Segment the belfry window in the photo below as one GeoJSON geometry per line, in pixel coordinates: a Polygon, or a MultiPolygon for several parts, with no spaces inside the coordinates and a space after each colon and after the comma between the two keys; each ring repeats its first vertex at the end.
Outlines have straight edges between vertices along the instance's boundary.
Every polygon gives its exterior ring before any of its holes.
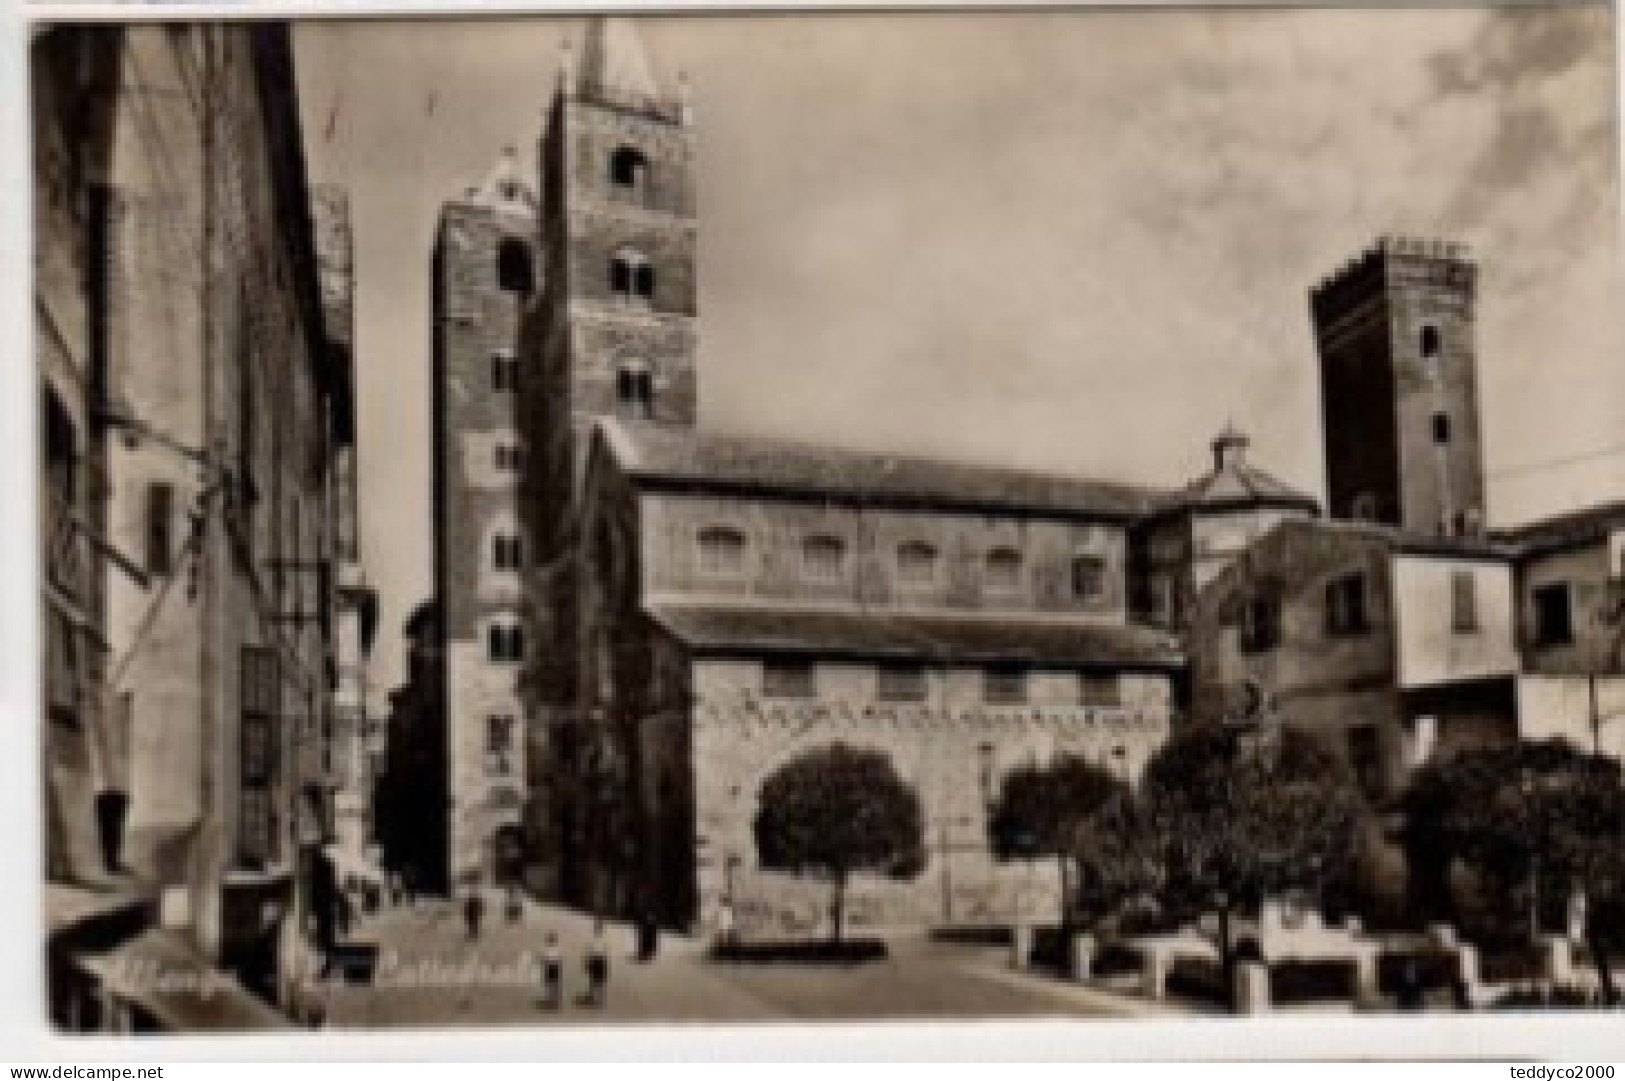
{"type": "Polygon", "coordinates": [[[524,653],[524,637],[522,628],[516,624],[506,623],[492,623],[487,630],[487,651],[489,661],[504,663],[514,663],[522,660],[524,653]]]}
{"type": "Polygon", "coordinates": [[[648,168],[647,158],[641,151],[629,146],[620,146],[611,155],[609,165],[609,177],[612,184],[619,188],[638,190],[643,188],[647,178],[648,168]]]}
{"type": "Polygon", "coordinates": [[[1439,412],[1433,415],[1432,420],[1433,441],[1439,445],[1447,445],[1451,439],[1451,431],[1450,418],[1447,413],[1439,412]]]}
{"type": "Polygon", "coordinates": [[[610,273],[610,287],[613,295],[624,302],[646,304],[653,300],[655,289],[655,272],[647,257],[638,251],[626,249],[616,253],[611,260],[610,273]]]}
{"type": "Polygon", "coordinates": [[[1419,344],[1421,356],[1425,359],[1434,359],[1438,357],[1441,347],[1441,339],[1439,329],[1435,324],[1426,324],[1421,327],[1419,344]]]}
{"type": "Polygon", "coordinates": [[[646,365],[637,360],[620,364],[616,373],[616,394],[623,413],[636,419],[649,419],[653,413],[654,386],[652,374],[646,365]]]}
{"type": "Polygon", "coordinates": [[[499,533],[492,538],[492,554],[494,567],[499,570],[514,571],[521,569],[523,559],[523,545],[520,537],[511,534],[499,533]]]}
{"type": "Polygon", "coordinates": [[[516,239],[506,239],[500,245],[498,251],[498,284],[502,291],[519,294],[528,294],[534,289],[530,254],[524,242],[516,239]]]}

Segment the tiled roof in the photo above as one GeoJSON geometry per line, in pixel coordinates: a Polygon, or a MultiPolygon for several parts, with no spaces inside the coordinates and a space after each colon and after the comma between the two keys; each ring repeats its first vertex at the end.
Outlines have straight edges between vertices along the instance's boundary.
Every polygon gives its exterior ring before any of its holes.
{"type": "Polygon", "coordinates": [[[619,465],[630,476],[647,481],[678,482],[716,490],[758,491],[943,508],[1025,512],[1129,520],[1149,511],[1165,493],[1130,485],[1000,468],[825,447],[754,437],[714,434],[673,427],[605,420],[599,426],[619,465]]]}
{"type": "Polygon", "coordinates": [[[1338,532],[1368,537],[1402,553],[1481,559],[1511,559],[1517,554],[1515,549],[1494,537],[1446,536],[1403,530],[1386,524],[1346,519],[1306,519],[1282,521],[1270,532],[1275,533],[1290,530],[1338,532]]]}
{"type": "Polygon", "coordinates": [[[1175,637],[1145,626],[1010,618],[953,616],[873,611],[867,612],[771,607],[661,605],[648,610],[649,617],[690,648],[703,653],[784,653],[876,659],[887,658],[966,663],[1020,663],[1040,667],[1130,667],[1175,668],[1184,660],[1175,637]]]}
{"type": "Polygon", "coordinates": [[[1517,547],[1521,554],[1532,554],[1550,550],[1591,543],[1601,539],[1613,530],[1625,528],[1625,500],[1581,509],[1535,521],[1511,529],[1496,531],[1496,538],[1517,547]]]}

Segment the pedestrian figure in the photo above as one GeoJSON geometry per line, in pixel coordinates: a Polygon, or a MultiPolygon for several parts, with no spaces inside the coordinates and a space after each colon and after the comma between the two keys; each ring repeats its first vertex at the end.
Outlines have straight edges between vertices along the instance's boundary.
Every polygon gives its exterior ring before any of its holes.
{"type": "Polygon", "coordinates": [[[556,933],[550,931],[546,936],[542,959],[543,991],[543,1004],[546,1009],[556,1010],[561,1006],[563,992],[562,981],[563,960],[556,933]]]}
{"type": "Polygon", "coordinates": [[[638,943],[637,956],[639,961],[646,963],[651,961],[657,956],[659,931],[658,922],[653,906],[649,905],[642,908],[638,928],[638,943]]]}
{"type": "Polygon", "coordinates": [[[1399,1010],[1414,1011],[1419,1010],[1423,1007],[1424,989],[1417,961],[1408,958],[1402,969],[1396,994],[1396,1004],[1399,1010]]]}
{"type": "Polygon", "coordinates": [[[586,1004],[595,1007],[603,1007],[607,997],[607,983],[609,972],[609,954],[603,919],[595,920],[593,936],[588,945],[585,960],[585,968],[588,981],[586,1004]]]}
{"type": "Polygon", "coordinates": [[[469,940],[474,940],[478,938],[484,906],[484,901],[477,889],[471,889],[468,894],[464,904],[464,917],[469,940]]]}
{"type": "Polygon", "coordinates": [[[722,953],[730,952],[735,945],[736,931],[735,915],[732,900],[724,897],[719,907],[717,921],[717,952],[722,953]]]}

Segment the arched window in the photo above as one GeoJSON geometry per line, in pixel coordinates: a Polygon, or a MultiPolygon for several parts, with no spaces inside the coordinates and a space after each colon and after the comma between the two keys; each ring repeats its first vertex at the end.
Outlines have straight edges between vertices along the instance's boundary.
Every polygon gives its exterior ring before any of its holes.
{"type": "Polygon", "coordinates": [[[1019,587],[1022,564],[1021,554],[1015,549],[1004,547],[990,550],[986,557],[986,579],[988,588],[1001,591],[1013,591],[1019,587]]]}
{"type": "Polygon", "coordinates": [[[636,148],[622,145],[611,154],[609,166],[610,181],[617,187],[635,189],[642,188],[647,178],[648,162],[644,154],[636,148]]]}
{"type": "Polygon", "coordinates": [[[517,239],[510,238],[501,242],[498,251],[498,284],[503,291],[520,294],[529,294],[533,289],[533,280],[530,254],[525,243],[517,239]]]}
{"type": "Polygon", "coordinates": [[[699,565],[702,572],[711,575],[740,575],[743,571],[746,546],[746,538],[739,530],[725,526],[711,526],[701,530],[698,536],[699,556],[699,565]]]}
{"type": "Polygon", "coordinates": [[[924,541],[909,541],[900,545],[897,551],[898,574],[900,581],[909,584],[928,584],[934,581],[937,571],[937,549],[924,541]]]}
{"type": "Polygon", "coordinates": [[[518,391],[519,373],[518,359],[509,350],[498,350],[492,354],[492,383],[494,391],[505,392],[518,391]]]}
{"type": "Polygon", "coordinates": [[[524,652],[524,638],[522,628],[516,624],[497,622],[489,625],[487,632],[488,659],[500,663],[512,663],[522,661],[524,652]]]}
{"type": "Polygon", "coordinates": [[[633,249],[621,249],[612,257],[610,269],[610,285],[612,293],[619,299],[626,302],[646,303],[653,299],[655,287],[655,272],[646,255],[633,249]]]}
{"type": "Polygon", "coordinates": [[[640,360],[624,361],[617,367],[616,384],[617,399],[625,415],[638,419],[649,419],[653,412],[654,387],[652,374],[646,364],[640,360]]]}
{"type": "Polygon", "coordinates": [[[844,570],[846,545],[839,537],[819,534],[806,537],[802,545],[803,566],[808,577],[818,580],[837,580],[844,570]]]}
{"type": "Polygon", "coordinates": [[[523,561],[523,547],[521,538],[515,534],[499,533],[492,537],[492,552],[493,562],[497,570],[517,571],[521,568],[523,561]]]}

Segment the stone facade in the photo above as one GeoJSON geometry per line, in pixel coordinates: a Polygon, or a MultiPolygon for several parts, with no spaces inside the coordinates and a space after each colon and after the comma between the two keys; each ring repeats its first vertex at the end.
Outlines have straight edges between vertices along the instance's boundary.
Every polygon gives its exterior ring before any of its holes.
{"type": "Polygon", "coordinates": [[[535,561],[536,540],[524,529],[517,499],[526,458],[535,452],[521,433],[522,398],[537,378],[537,367],[522,358],[519,327],[541,286],[542,260],[537,246],[535,194],[519,177],[517,160],[508,152],[483,183],[442,207],[433,268],[433,399],[436,610],[442,641],[438,656],[445,669],[437,685],[444,695],[447,741],[444,753],[450,779],[449,866],[454,881],[490,880],[515,874],[505,853],[519,827],[528,718],[516,680],[525,653],[542,641],[524,568],[535,561]]]}
{"type": "Polygon", "coordinates": [[[326,666],[332,643],[339,448],[353,443],[353,395],[347,350],[334,344],[324,311],[286,27],[246,25],[51,31],[36,40],[36,55],[87,47],[98,84],[78,86],[73,103],[41,97],[39,116],[82,109],[75,191],[61,192],[82,216],[77,238],[56,229],[54,212],[40,234],[42,332],[42,359],[62,348],[83,358],[84,446],[97,449],[92,535],[100,552],[107,663],[86,695],[99,701],[106,738],[93,756],[97,800],[117,795],[119,813],[99,823],[118,851],[117,872],[159,904],[165,923],[269,1000],[281,1000],[301,951],[312,861],[331,831],[325,763],[333,715],[326,666]],[[81,265],[86,293],[56,318],[62,260],[81,265]]]}
{"type": "Polygon", "coordinates": [[[1402,238],[1388,238],[1312,291],[1311,306],[1320,356],[1329,514],[1333,517],[1370,520],[1429,535],[1458,535],[1483,531],[1486,511],[1478,407],[1475,332],[1476,268],[1459,245],[1402,238]]]}

